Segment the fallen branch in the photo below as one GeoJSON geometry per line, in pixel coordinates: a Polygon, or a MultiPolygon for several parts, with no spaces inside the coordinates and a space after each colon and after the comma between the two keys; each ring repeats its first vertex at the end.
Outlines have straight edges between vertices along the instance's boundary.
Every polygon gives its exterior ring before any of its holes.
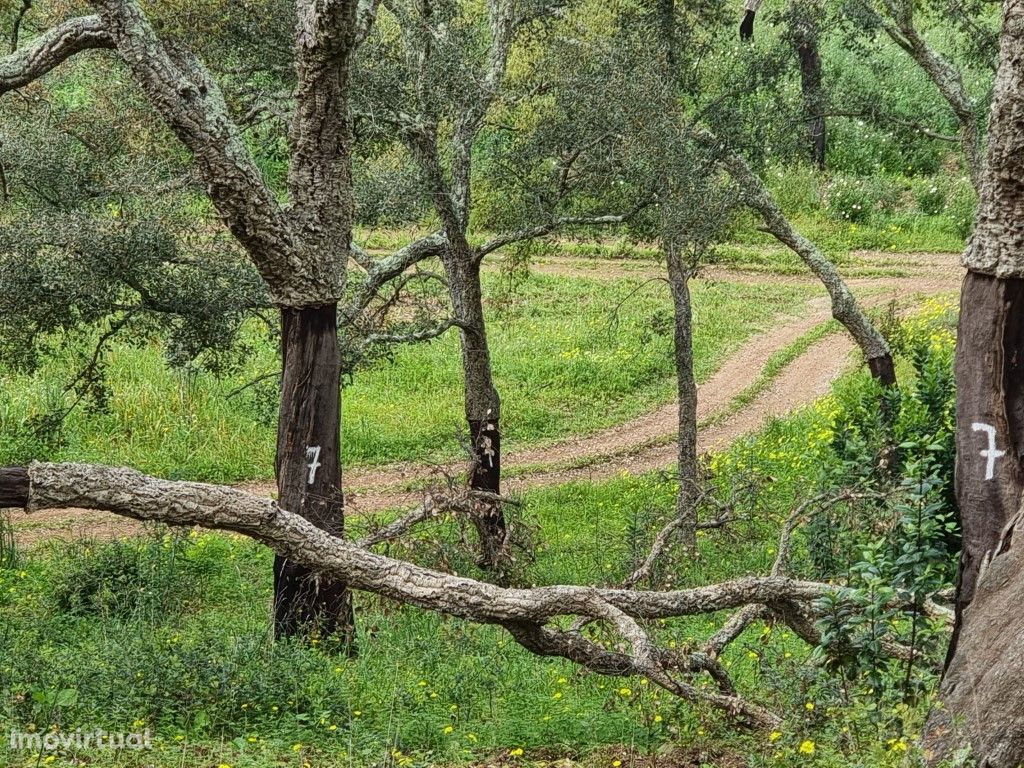
{"type": "Polygon", "coordinates": [[[642,675],[679,698],[716,707],[759,729],[777,727],[779,716],[738,696],[715,658],[704,653],[677,654],[658,647],[641,625],[641,621],[710,613],[752,605],[765,606],[778,619],[790,625],[799,636],[818,641],[809,603],[836,591],[832,585],[791,579],[782,576],[746,577],[707,586],[671,591],[655,591],[563,585],[531,588],[506,588],[425,568],[370,551],[364,547],[400,534],[435,512],[428,504],[356,544],[333,536],[298,515],[280,508],[275,501],[223,486],[155,479],[132,469],[79,464],[34,463],[27,468],[0,469],[0,507],[24,506],[28,512],[54,508],[78,508],[104,510],[131,518],[188,526],[196,525],[244,534],[271,547],[279,556],[328,576],[343,579],[349,586],[403,603],[480,623],[504,626],[521,645],[537,654],[567,658],[595,672],[610,675],[642,675]],[[572,629],[566,631],[550,623],[560,617],[578,617],[611,625],[628,645],[632,653],[610,652],[572,629]],[[718,693],[680,680],[673,673],[690,673],[706,670],[718,683],[718,693]]]}

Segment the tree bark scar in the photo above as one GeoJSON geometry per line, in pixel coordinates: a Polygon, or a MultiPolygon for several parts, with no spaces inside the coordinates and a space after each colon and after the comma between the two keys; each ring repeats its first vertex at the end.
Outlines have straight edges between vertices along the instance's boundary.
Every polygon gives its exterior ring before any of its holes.
{"type": "MultiPolygon", "coordinates": [[[[343,498],[340,456],[340,361],[337,337],[337,306],[331,305],[281,309],[283,369],[276,463],[280,507],[299,514],[320,528],[336,536],[344,534],[343,498]]],[[[310,631],[322,635],[341,633],[346,641],[351,641],[353,629],[351,598],[345,584],[337,580],[320,577],[308,568],[291,563],[278,556],[275,560],[275,634],[280,637],[310,631]]]]}
{"type": "Polygon", "coordinates": [[[969,271],[963,284],[960,325],[956,356],[958,430],[956,434],[957,460],[955,480],[963,525],[963,542],[958,610],[966,608],[972,601],[978,569],[987,553],[995,551],[1006,526],[1018,512],[1024,483],[1022,460],[1024,453],[1024,373],[1021,366],[1021,352],[1024,347],[1024,278],[1003,279],[969,271]]]}
{"type": "Polygon", "coordinates": [[[30,488],[29,474],[26,467],[0,467],[0,508],[24,508],[28,503],[30,488]]]}
{"type": "MultiPolygon", "coordinates": [[[[501,439],[498,419],[479,420],[469,420],[474,456],[473,465],[469,483],[471,489],[500,495],[501,459],[501,439]]],[[[474,504],[474,523],[477,528],[481,543],[481,564],[488,567],[496,565],[501,558],[506,536],[506,527],[500,502],[480,500],[474,504]]]]}

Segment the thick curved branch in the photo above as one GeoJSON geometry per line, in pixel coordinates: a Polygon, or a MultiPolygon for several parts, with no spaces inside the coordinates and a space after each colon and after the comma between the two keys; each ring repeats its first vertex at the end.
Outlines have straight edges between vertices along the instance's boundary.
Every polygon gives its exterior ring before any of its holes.
{"type": "MultiPolygon", "coordinates": [[[[349,586],[414,606],[473,621],[503,626],[526,648],[541,655],[559,655],[606,675],[641,675],[683,699],[713,705],[762,728],[776,727],[778,716],[739,697],[712,652],[676,653],[658,648],[639,623],[644,620],[702,614],[757,604],[788,625],[801,637],[816,645],[820,640],[809,603],[835,591],[832,585],[773,576],[743,578],[704,587],[660,592],[564,585],[517,590],[446,574],[372,552],[364,548],[400,535],[440,509],[428,504],[356,544],[333,536],[296,514],[281,509],[276,502],[231,488],[206,484],[160,480],[131,469],[79,464],[34,463],[29,468],[0,468],[0,507],[23,506],[30,512],[51,508],[78,508],[103,510],[140,520],[152,520],[174,525],[196,525],[242,533],[269,546],[278,554],[325,575],[343,577],[349,586]],[[632,653],[610,652],[571,629],[567,631],[544,626],[563,615],[609,623],[630,646],[632,653]],[[707,671],[718,684],[717,694],[677,679],[672,670],[688,674],[707,671]]],[[[894,645],[884,649],[900,657],[905,650],[894,645]]],[[[731,626],[728,635],[739,634],[731,626]]]]}
{"type": "Polygon", "coordinates": [[[352,319],[362,312],[377,296],[383,286],[401,275],[408,269],[426,259],[441,256],[447,245],[447,241],[442,233],[436,232],[408,244],[390,256],[373,261],[360,249],[353,244],[351,248],[358,258],[359,263],[367,270],[367,280],[357,293],[341,310],[342,317],[352,319]]]}
{"type": "Polygon", "coordinates": [[[15,502],[31,511],[53,508],[78,508],[104,510],[135,519],[159,521],[174,525],[196,525],[241,533],[258,540],[293,561],[325,573],[342,575],[353,588],[369,591],[422,608],[485,623],[512,621],[544,622],[574,612],[566,608],[591,595],[640,620],[699,614],[737,607],[753,602],[771,603],[783,600],[809,602],[834,592],[835,587],[822,583],[772,577],[746,577],[705,587],[661,592],[565,586],[511,589],[435,571],[364,550],[353,543],[328,534],[296,514],[280,509],[275,502],[236,489],[208,484],[161,480],[131,469],[83,464],[33,463],[28,469],[30,484],[27,496],[15,502]]]}
{"type": "Polygon", "coordinates": [[[438,338],[454,327],[464,328],[464,325],[454,318],[449,318],[428,328],[408,333],[383,333],[371,334],[364,338],[360,347],[365,348],[375,344],[387,344],[392,345],[420,343],[438,338]]]}
{"type": "Polygon", "coordinates": [[[85,16],[66,21],[54,27],[38,37],[22,48],[0,59],[0,94],[23,87],[40,78],[76,54],[89,50],[114,48],[114,40],[99,16],[85,16]]]}
{"type": "Polygon", "coordinates": [[[833,264],[812,242],[795,230],[771,195],[764,183],[741,156],[728,153],[722,160],[722,165],[739,187],[743,201],[761,215],[767,231],[797,254],[824,285],[831,299],[832,314],[851,334],[862,351],[873,373],[885,368],[884,361],[891,361],[891,352],[886,340],[858,305],[855,298],[833,264]]]}
{"type": "Polygon", "coordinates": [[[267,284],[275,304],[298,306],[330,302],[342,294],[341,276],[323,259],[303,259],[291,226],[274,195],[265,182],[228,111],[222,92],[206,68],[184,48],[161,41],[136,0],[94,0],[103,22],[115,41],[117,50],[152,106],[191,152],[211,200],[235,237],[246,249],[267,284]]]}

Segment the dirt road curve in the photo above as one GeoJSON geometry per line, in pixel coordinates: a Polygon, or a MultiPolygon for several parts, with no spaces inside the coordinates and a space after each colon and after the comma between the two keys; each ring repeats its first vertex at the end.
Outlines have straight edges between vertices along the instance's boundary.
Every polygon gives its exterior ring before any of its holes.
{"type": "MultiPolygon", "coordinates": [[[[770,419],[810,404],[828,392],[831,383],[851,364],[854,342],[844,333],[836,332],[811,345],[784,368],[764,390],[742,408],[724,416],[734,399],[757,381],[768,360],[830,317],[828,298],[823,295],[810,301],[799,317],[782,317],[768,330],[750,339],[698,390],[698,420],[711,424],[699,432],[699,447],[704,451],[719,448],[743,435],[755,431],[770,419]]],[[[640,473],[666,467],[674,461],[678,410],[674,402],[638,418],[583,438],[517,450],[512,445],[504,458],[504,490],[514,493],[533,487],[555,485],[575,480],[601,480],[624,472],[640,473]]],[[[346,474],[347,508],[352,513],[367,513],[417,503],[426,487],[462,470],[458,464],[441,467],[403,464],[349,470],[346,474]]],[[[956,292],[962,277],[958,254],[926,254],[916,263],[911,256],[893,257],[891,264],[899,266],[906,276],[850,279],[849,285],[866,306],[884,304],[895,299],[904,304],[928,296],[956,292]]],[[[109,514],[74,510],[52,510],[29,517],[18,511],[14,516],[18,541],[24,545],[48,538],[87,536],[111,538],[139,529],[136,523],[109,514]]],[[[652,265],[627,265],[604,260],[548,259],[536,266],[538,272],[602,279],[642,278],[657,268],[652,265]]],[[[717,268],[707,279],[770,282],[806,282],[809,278],[753,273],[731,273],[717,268]]],[[[256,483],[243,486],[256,493],[268,495],[274,491],[272,484],[256,483]]],[[[883,254],[858,254],[865,260],[883,264],[883,254]]]]}

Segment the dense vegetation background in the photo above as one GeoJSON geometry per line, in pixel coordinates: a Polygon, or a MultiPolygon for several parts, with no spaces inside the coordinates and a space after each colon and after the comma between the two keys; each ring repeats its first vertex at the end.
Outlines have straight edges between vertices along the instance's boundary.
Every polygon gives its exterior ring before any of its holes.
{"type": "MultiPolygon", "coordinates": [[[[837,594],[819,606],[821,643],[813,648],[772,622],[755,622],[722,657],[742,694],[790,714],[778,731],[750,732],[717,713],[675,700],[643,680],[590,675],[566,661],[537,659],[494,628],[447,619],[368,595],[358,596],[359,655],[351,659],[329,643],[272,642],[267,608],[272,592],[269,550],[242,537],[161,527],[104,528],[92,539],[71,521],[0,523],[0,722],[31,730],[152,730],[157,743],[152,753],[0,753],[7,764],[231,766],[600,765],[910,765],[948,639],[948,615],[933,601],[953,588],[959,540],[952,486],[954,306],[947,287],[919,286],[965,246],[978,200],[957,139],[963,126],[922,68],[881,31],[862,4],[766,1],[753,44],[735,39],[740,8],[711,1],[677,9],[682,52],[673,104],[684,124],[706,126],[751,162],[793,225],[822,249],[852,283],[895,352],[900,389],[890,393],[839,354],[843,376],[814,405],[751,424],[752,432],[703,456],[703,518],[729,521],[698,532],[699,550],[666,555],[646,581],[654,588],[692,586],[772,570],[788,520],[797,525],[785,567],[796,577],[835,582],[837,594]],[[791,37],[812,16],[822,61],[828,140],[824,170],[808,158],[805,97],[791,37]],[[887,642],[911,648],[909,659],[883,654],[887,642]]],[[[273,479],[280,333],[266,290],[210,204],[184,151],[112,57],[78,58],[0,103],[0,466],[52,459],[124,464],[166,478],[235,483],[273,479]]],[[[506,84],[473,141],[471,243],[561,216],[627,211],[663,175],[688,192],[678,213],[696,266],[692,289],[694,374],[702,384],[746,346],[796,317],[808,327],[775,350],[746,387],[701,426],[744,411],[808,350],[838,341],[838,326],[814,314],[823,291],[800,260],[764,231],[721,174],[710,172],[699,144],[662,155],[662,111],[651,54],[622,30],[643,29],[644,5],[582,2],[540,11],[510,54],[506,84]],[[569,193],[551,191],[560,150],[579,145],[608,147],[582,160],[569,193]]],[[[548,449],[620,425],[673,402],[676,386],[671,295],[665,283],[660,202],[608,227],[571,226],[497,251],[483,262],[484,305],[507,452],[548,449]]],[[[393,294],[384,294],[343,328],[343,448],[357,509],[383,472],[406,492],[425,485],[398,468],[449,464],[465,457],[458,336],[431,333],[451,307],[434,258],[393,294]]],[[[392,252],[439,228],[429,183],[390,117],[422,99],[440,115],[443,160],[453,110],[485,55],[481,3],[439,3],[438,61],[426,75],[401,57],[402,4],[385,5],[354,69],[354,243],[371,256],[392,252]]],[[[517,585],[622,583],[675,512],[678,481],[671,468],[530,486],[530,475],[584,467],[550,458],[518,469],[514,561],[502,577],[517,585]]],[[[223,83],[247,144],[276,195],[286,201],[292,6],[277,2],[161,2],[146,4],[162,36],[186,41],[223,83]]],[[[929,43],[956,65],[982,121],[992,91],[996,7],[923,7],[917,19],[929,43]]],[[[462,520],[433,524],[387,550],[432,567],[483,579],[462,520]]],[[[74,2],[3,7],[0,28],[27,40],[73,10],[74,2]]],[[[720,615],[664,621],[650,630],[669,647],[697,646],[722,623],[720,615]]],[[[397,516],[393,503],[347,522],[353,537],[397,516]]],[[[353,267],[346,298],[357,297],[366,277],[353,267]]]]}

